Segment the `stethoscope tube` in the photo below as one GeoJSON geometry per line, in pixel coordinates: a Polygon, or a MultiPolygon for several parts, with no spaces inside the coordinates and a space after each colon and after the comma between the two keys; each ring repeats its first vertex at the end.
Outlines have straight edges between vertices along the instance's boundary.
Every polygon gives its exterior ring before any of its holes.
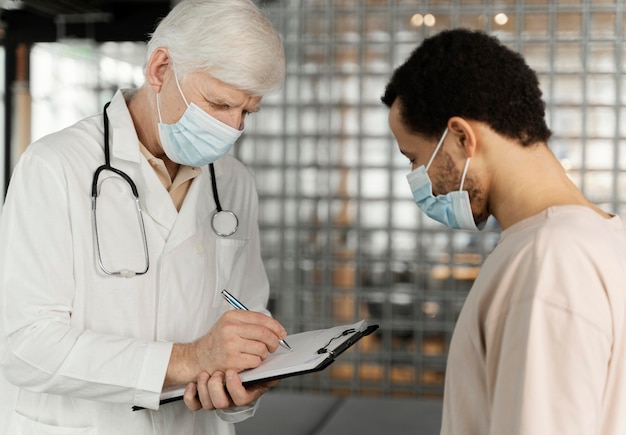
{"type": "MultiPolygon", "coordinates": [[[[110,162],[109,129],[109,120],[107,112],[110,102],[106,102],[103,110],[104,128],[104,151],[105,163],[96,169],[93,176],[91,190],[92,214],[92,223],[97,263],[101,270],[108,275],[128,277],[145,274],[149,268],[149,256],[147,239],[142,210],[137,187],[133,180],[124,172],[112,166],[110,162]],[[118,175],[128,183],[134,197],[144,252],[145,266],[143,270],[135,271],[128,269],[113,271],[105,267],[102,260],[97,221],[97,212],[98,182],[100,174],[105,171],[110,171],[118,175]]],[[[214,232],[221,237],[229,237],[238,230],[238,217],[231,211],[222,209],[218,192],[214,164],[210,162],[209,169],[211,179],[212,191],[217,211],[212,215],[211,225],[214,232]]]]}
{"type": "Polygon", "coordinates": [[[97,263],[100,268],[105,274],[115,276],[122,276],[127,278],[145,274],[149,268],[149,256],[146,232],[141,205],[139,199],[138,189],[132,179],[127,174],[120,170],[111,166],[110,161],[109,136],[109,120],[107,112],[110,102],[106,102],[103,112],[104,124],[104,149],[105,163],[96,169],[92,181],[91,197],[92,207],[92,223],[97,263]],[[118,175],[127,182],[130,187],[135,200],[136,210],[143,243],[145,267],[141,271],[136,271],[128,269],[114,270],[109,270],[103,263],[101,254],[99,236],[97,221],[97,210],[98,184],[99,176],[104,171],[110,171],[118,175]]]}

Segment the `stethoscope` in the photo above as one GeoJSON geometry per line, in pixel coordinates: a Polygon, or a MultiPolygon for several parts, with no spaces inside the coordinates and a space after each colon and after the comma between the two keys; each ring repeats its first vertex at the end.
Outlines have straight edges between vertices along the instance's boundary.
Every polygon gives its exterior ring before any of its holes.
{"type": "MultiPolygon", "coordinates": [[[[106,275],[122,276],[128,278],[146,273],[149,268],[149,260],[148,247],[142,208],[139,199],[138,190],[133,180],[124,172],[112,166],[110,162],[109,135],[109,121],[107,109],[111,102],[107,102],[103,108],[104,128],[104,147],[105,163],[96,169],[93,176],[91,193],[92,203],[92,219],[97,261],[100,268],[106,275]],[[138,271],[127,269],[111,270],[104,266],[101,255],[97,222],[96,204],[98,195],[98,178],[103,171],[110,171],[118,175],[128,183],[134,197],[144,252],[145,267],[138,271]]],[[[223,209],[219,200],[214,164],[209,163],[213,196],[216,206],[216,212],[212,215],[211,225],[214,232],[221,237],[227,237],[233,235],[238,229],[238,219],[234,212],[223,209]]]]}

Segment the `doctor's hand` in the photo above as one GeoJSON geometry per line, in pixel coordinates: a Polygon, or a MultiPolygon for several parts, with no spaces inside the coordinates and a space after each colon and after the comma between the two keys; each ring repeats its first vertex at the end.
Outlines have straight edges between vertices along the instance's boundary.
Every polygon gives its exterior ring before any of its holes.
{"type": "Polygon", "coordinates": [[[227,370],[225,374],[222,372],[216,372],[211,376],[206,372],[202,372],[198,377],[197,383],[192,383],[188,384],[183,397],[185,403],[188,408],[193,411],[201,409],[209,410],[218,409],[224,409],[236,406],[242,406],[250,404],[259,398],[272,387],[278,384],[280,381],[274,381],[253,385],[248,387],[244,387],[237,373],[231,370],[227,370]]]}
{"type": "Polygon", "coordinates": [[[163,388],[195,383],[202,371],[212,375],[218,372],[226,373],[230,369],[237,373],[245,369],[257,367],[270,353],[275,351],[279,345],[279,339],[286,338],[286,332],[282,325],[274,319],[264,314],[251,311],[233,310],[225,312],[205,335],[191,343],[177,343],[173,344],[163,388]]]}
{"type": "Polygon", "coordinates": [[[286,331],[278,321],[264,314],[250,311],[232,310],[223,314],[206,335],[194,342],[195,352],[200,370],[213,374],[217,371],[225,373],[229,369],[238,372],[245,369],[257,367],[271,353],[276,352],[280,340],[286,338],[286,331]]]}

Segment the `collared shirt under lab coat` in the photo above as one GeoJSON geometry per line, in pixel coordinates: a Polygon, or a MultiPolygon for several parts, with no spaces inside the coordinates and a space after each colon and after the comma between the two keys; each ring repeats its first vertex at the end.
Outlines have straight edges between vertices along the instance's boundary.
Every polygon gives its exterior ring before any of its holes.
{"type": "MultiPolygon", "coordinates": [[[[0,361],[3,371],[0,376],[0,434],[62,434],[233,434],[232,421],[244,420],[254,412],[250,406],[235,412],[189,412],[182,401],[158,406],[159,397],[173,342],[189,342],[205,334],[224,311],[230,309],[219,294],[225,287],[254,310],[264,311],[270,289],[260,255],[257,219],[257,196],[252,175],[241,163],[227,155],[215,163],[221,206],[237,213],[239,229],[232,237],[220,238],[211,229],[210,219],[216,208],[207,167],[193,181],[179,213],[168,194],[139,149],[138,139],[122,93],[117,91],[107,112],[110,118],[111,164],[127,173],[137,184],[143,209],[151,265],[146,275],[127,278],[105,276],[96,264],[93,242],[90,193],[93,173],[103,162],[103,116],[94,116],[31,144],[16,167],[0,220],[0,361]],[[151,409],[131,412],[133,404],[151,409]]],[[[100,180],[107,178],[98,201],[98,223],[103,260],[111,269],[129,267],[139,270],[144,262],[134,202],[125,183],[105,172],[100,180]]]]}

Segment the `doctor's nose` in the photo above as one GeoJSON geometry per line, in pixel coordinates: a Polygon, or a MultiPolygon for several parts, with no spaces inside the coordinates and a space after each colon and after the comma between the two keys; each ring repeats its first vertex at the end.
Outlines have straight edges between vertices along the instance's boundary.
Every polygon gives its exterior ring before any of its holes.
{"type": "Polygon", "coordinates": [[[246,114],[244,112],[233,118],[233,124],[231,124],[232,127],[237,129],[239,130],[243,130],[244,128],[246,114]]]}
{"type": "Polygon", "coordinates": [[[245,114],[240,113],[238,114],[229,114],[225,116],[220,117],[219,120],[225,124],[235,129],[239,130],[243,130],[245,121],[245,114]]]}

